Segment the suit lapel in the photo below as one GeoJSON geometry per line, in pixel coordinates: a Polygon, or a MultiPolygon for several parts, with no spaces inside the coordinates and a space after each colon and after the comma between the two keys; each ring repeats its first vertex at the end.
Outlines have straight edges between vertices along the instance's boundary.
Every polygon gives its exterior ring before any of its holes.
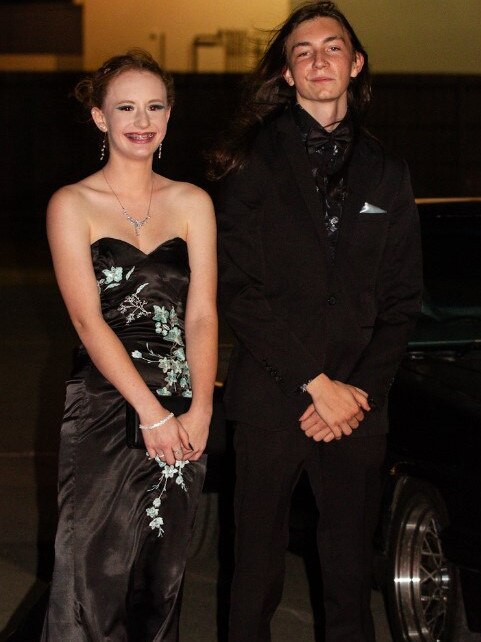
{"type": "MultiPolygon", "coordinates": [[[[276,147],[278,154],[272,157],[272,168],[281,173],[280,180],[280,185],[287,186],[294,180],[302,197],[317,235],[323,254],[327,257],[327,235],[323,221],[321,204],[312,175],[309,162],[298,128],[289,112],[285,112],[277,121],[277,143],[276,147]]],[[[298,210],[300,204],[296,198],[296,194],[291,192],[285,196],[296,199],[296,209],[298,210]]]]}
{"type": "Polygon", "coordinates": [[[352,157],[350,161],[347,176],[348,194],[344,203],[343,219],[345,214],[349,217],[353,215],[357,216],[373,187],[379,179],[379,170],[375,158],[371,151],[363,135],[355,145],[352,157]]]}
{"type": "Polygon", "coordinates": [[[357,229],[356,224],[357,218],[364,203],[370,200],[370,196],[381,176],[381,169],[379,165],[378,155],[373,154],[369,144],[365,136],[361,134],[360,138],[355,144],[347,174],[347,195],[343,203],[342,214],[336,251],[336,259],[335,264],[344,261],[344,246],[350,245],[346,242],[350,237],[353,231],[357,229]]]}

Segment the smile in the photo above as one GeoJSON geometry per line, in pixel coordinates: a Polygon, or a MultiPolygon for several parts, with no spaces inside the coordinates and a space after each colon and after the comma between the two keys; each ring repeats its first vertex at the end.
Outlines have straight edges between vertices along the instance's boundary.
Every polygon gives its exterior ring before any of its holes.
{"type": "Polygon", "coordinates": [[[130,140],[136,142],[148,142],[154,138],[155,134],[156,133],[150,132],[146,133],[128,133],[124,135],[130,140]]]}

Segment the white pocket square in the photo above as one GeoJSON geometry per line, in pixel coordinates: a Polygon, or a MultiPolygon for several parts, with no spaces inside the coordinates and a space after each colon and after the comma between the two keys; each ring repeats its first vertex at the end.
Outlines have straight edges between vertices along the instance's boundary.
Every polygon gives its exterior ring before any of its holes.
{"type": "Polygon", "coordinates": [[[365,202],[360,211],[360,213],[364,214],[383,213],[388,213],[383,209],[378,207],[367,202],[365,202]]]}

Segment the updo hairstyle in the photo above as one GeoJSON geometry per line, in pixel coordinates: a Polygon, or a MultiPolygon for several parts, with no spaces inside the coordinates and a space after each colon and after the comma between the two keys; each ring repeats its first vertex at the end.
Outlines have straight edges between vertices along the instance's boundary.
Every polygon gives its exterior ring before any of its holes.
{"type": "Polygon", "coordinates": [[[148,71],[159,77],[163,82],[166,88],[168,106],[173,106],[174,100],[174,91],[173,78],[169,73],[162,69],[149,53],[141,49],[131,49],[124,54],[118,55],[107,60],[99,69],[80,81],[75,88],[75,96],[89,112],[93,107],[102,108],[110,82],[124,72],[133,70],[138,71],[148,71]]]}

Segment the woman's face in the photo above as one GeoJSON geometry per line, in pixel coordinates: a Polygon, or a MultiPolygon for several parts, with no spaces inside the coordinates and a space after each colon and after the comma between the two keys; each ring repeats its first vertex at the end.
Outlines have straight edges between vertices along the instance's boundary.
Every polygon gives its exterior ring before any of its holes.
{"type": "Polygon", "coordinates": [[[152,155],[164,138],[171,109],[168,105],[165,85],[158,76],[148,71],[128,70],[113,79],[108,86],[102,109],[92,108],[92,117],[101,131],[108,132],[110,155],[118,154],[134,159],[142,159],[152,155]]]}

